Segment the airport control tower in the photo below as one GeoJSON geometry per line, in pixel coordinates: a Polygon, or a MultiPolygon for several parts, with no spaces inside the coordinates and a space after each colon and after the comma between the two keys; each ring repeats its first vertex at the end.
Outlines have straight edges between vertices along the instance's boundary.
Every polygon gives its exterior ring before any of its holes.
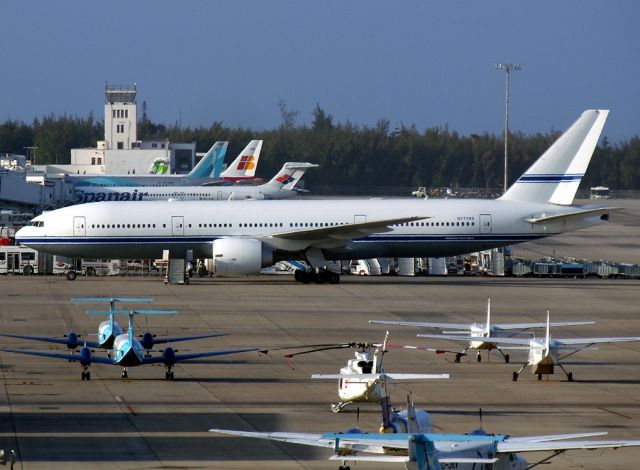
{"type": "Polygon", "coordinates": [[[105,142],[106,150],[128,150],[133,149],[137,140],[137,132],[136,125],[137,121],[136,94],[136,83],[131,86],[111,85],[107,83],[105,86],[105,94],[106,98],[105,109],[105,134],[104,138],[105,142]]]}

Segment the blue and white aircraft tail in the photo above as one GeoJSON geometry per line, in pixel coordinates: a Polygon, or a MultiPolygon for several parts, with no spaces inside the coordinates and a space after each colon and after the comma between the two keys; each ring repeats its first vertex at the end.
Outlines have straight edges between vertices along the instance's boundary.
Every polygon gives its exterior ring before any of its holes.
{"type": "Polygon", "coordinates": [[[608,115],[609,110],[586,110],[565,133],[560,136],[555,142],[507,191],[499,200],[535,202],[562,205],[568,205],[572,203],[580,182],[586,171],[608,115]]]}
{"type": "Polygon", "coordinates": [[[228,145],[228,141],[217,141],[195,166],[187,176],[189,178],[219,178],[228,145]]]}
{"type": "Polygon", "coordinates": [[[304,162],[286,162],[279,172],[269,181],[262,186],[266,189],[271,188],[286,190],[293,190],[296,185],[300,180],[306,171],[307,169],[317,167],[320,165],[304,162]]]}

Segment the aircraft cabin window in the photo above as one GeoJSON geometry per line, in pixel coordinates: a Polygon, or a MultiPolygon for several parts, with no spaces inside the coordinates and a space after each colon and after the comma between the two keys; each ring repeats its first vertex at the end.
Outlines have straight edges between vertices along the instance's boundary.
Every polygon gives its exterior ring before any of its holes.
{"type": "MultiPolygon", "coordinates": [[[[166,224],[163,224],[163,228],[166,228],[166,224]]],[[[154,229],[155,228],[155,224],[153,224],[154,229]]]]}
{"type": "MultiPolygon", "coordinates": [[[[153,224],[153,228],[156,228],[156,224],[153,224]]],[[[164,223],[163,225],[165,225],[164,223]]]]}

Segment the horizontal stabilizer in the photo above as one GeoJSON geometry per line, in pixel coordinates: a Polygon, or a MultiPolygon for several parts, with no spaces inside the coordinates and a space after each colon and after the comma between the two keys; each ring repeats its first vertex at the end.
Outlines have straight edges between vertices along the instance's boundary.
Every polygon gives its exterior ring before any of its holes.
{"type": "Polygon", "coordinates": [[[559,214],[535,216],[524,220],[527,222],[533,224],[539,224],[571,221],[577,219],[582,219],[586,217],[591,217],[608,215],[611,212],[619,210],[622,208],[608,207],[601,207],[603,208],[598,208],[559,214]]]}

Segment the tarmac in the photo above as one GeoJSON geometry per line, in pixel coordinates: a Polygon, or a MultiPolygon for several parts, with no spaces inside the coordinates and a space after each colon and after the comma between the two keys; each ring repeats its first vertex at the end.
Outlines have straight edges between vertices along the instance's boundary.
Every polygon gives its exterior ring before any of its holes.
{"type": "MultiPolygon", "coordinates": [[[[175,367],[175,381],[165,381],[163,365],[131,368],[125,381],[118,367],[96,364],[91,368],[91,381],[82,381],[78,363],[0,352],[0,449],[17,451],[19,469],[152,469],[156,468],[261,469],[336,469],[339,463],[326,461],[332,451],[207,433],[212,427],[244,430],[313,432],[342,431],[357,426],[364,431],[376,432],[380,423],[379,407],[370,403],[335,414],[328,407],[337,400],[337,383],[312,381],[311,373],[336,373],[353,354],[353,350],[330,350],[295,358],[292,369],[280,350],[266,355],[251,353],[182,363],[175,367]]],[[[137,320],[140,334],[147,328],[159,335],[182,335],[227,331],[228,336],[176,345],[180,352],[246,347],[274,348],[331,342],[382,341],[386,329],[368,323],[369,318],[459,322],[485,321],[487,298],[491,297],[493,321],[543,321],[549,308],[552,321],[596,320],[596,325],[552,330],[554,337],[640,336],[640,280],[502,278],[498,277],[372,277],[344,276],[340,285],[301,285],[285,274],[239,279],[193,279],[190,285],[164,285],[159,277],[81,277],[72,282],[58,276],[0,276],[0,333],[64,336],[71,329],[83,335],[95,333],[98,319],[82,313],[92,305],[73,305],[69,299],[76,296],[149,296],[155,298],[154,308],[180,310],[176,317],[156,317],[137,320]]],[[[391,386],[392,401],[401,407],[410,391],[417,406],[432,412],[436,432],[465,433],[480,426],[478,411],[482,407],[484,429],[513,436],[601,431],[610,433],[601,439],[640,439],[640,342],[602,345],[598,350],[581,352],[564,362],[576,381],[569,383],[562,371],[540,381],[526,369],[515,383],[510,377],[526,358],[526,351],[512,351],[509,365],[495,352],[477,364],[474,352],[455,365],[453,358],[424,351],[392,350],[384,358],[387,372],[451,373],[451,379],[391,386]]],[[[629,200],[609,224],[547,240],[515,246],[514,255],[550,254],[640,262],[640,204],[629,200]]],[[[640,447],[613,451],[572,451],[553,459],[545,468],[637,469],[640,447]]],[[[392,342],[457,350],[456,344],[416,338],[417,329],[393,327],[389,335],[392,342]]],[[[18,339],[0,338],[0,348],[65,349],[18,339]]],[[[531,464],[550,454],[525,454],[531,464]]],[[[383,465],[359,463],[351,468],[388,468],[383,465]]]]}

